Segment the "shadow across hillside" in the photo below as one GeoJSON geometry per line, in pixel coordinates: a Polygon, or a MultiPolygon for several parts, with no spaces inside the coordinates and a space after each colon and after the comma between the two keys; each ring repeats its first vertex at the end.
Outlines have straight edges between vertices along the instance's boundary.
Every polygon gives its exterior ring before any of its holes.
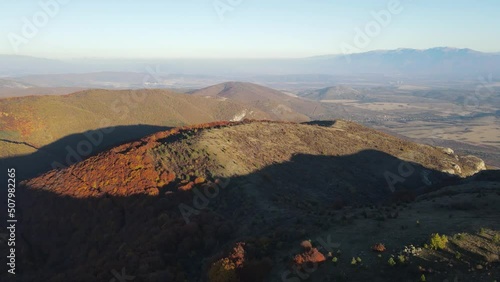
{"type": "Polygon", "coordinates": [[[312,121],[307,122],[303,122],[300,124],[315,125],[316,125],[324,127],[331,127],[335,125],[336,121],[334,120],[314,120],[312,121]]]}
{"type": "Polygon", "coordinates": [[[0,159],[0,169],[5,172],[7,168],[16,168],[18,180],[22,180],[35,177],[52,169],[66,167],[111,148],[124,143],[139,139],[154,133],[171,129],[170,127],[140,124],[136,125],[118,126],[97,129],[75,134],[68,135],[54,142],[39,148],[36,152],[28,155],[10,157],[0,159]]]}
{"type": "MultiPolygon", "coordinates": [[[[414,172],[395,184],[394,192],[388,188],[386,172],[398,173],[398,169],[404,161],[379,151],[368,150],[352,155],[335,157],[298,154],[287,162],[270,165],[256,172],[231,178],[228,186],[208,196],[201,183],[189,191],[176,190],[177,180],[163,187],[158,196],[138,195],[120,197],[107,193],[95,198],[74,198],[54,194],[48,190],[19,187],[17,191],[17,242],[16,247],[17,281],[109,281],[124,273],[140,281],[200,281],[210,259],[237,241],[249,242],[256,238],[267,238],[266,248],[257,243],[251,244],[246,259],[255,262],[257,269],[251,272],[257,275],[266,274],[257,267],[267,257],[276,264],[282,263],[282,257],[276,257],[277,241],[292,249],[300,240],[314,236],[319,232],[318,222],[334,227],[337,223],[328,219],[332,213],[345,205],[356,205],[360,203],[375,203],[391,199],[399,190],[418,194],[430,179],[436,187],[451,176],[437,171],[431,171],[411,162],[414,172]],[[181,203],[193,208],[187,223],[179,208],[181,203]]],[[[490,172],[487,179],[498,179],[498,172],[490,172]]],[[[1,253],[7,253],[7,244],[1,244],[1,253]]],[[[248,281],[261,281],[252,276],[248,281]]],[[[0,276],[3,282],[6,277],[4,272],[0,276]]],[[[454,179],[456,183],[467,180],[454,179]]]]}
{"type": "Polygon", "coordinates": [[[326,208],[333,201],[340,201],[345,205],[351,205],[383,202],[392,200],[392,198],[404,195],[410,200],[416,195],[437,186],[441,183],[454,183],[458,177],[442,172],[426,168],[419,164],[405,161],[386,153],[374,150],[364,150],[352,155],[336,156],[331,156],[300,154],[294,155],[289,161],[268,166],[251,174],[234,178],[247,183],[261,193],[258,197],[262,199],[274,192],[277,196],[285,194],[290,197],[294,196],[298,200],[309,200],[316,203],[324,203],[326,208]]]}

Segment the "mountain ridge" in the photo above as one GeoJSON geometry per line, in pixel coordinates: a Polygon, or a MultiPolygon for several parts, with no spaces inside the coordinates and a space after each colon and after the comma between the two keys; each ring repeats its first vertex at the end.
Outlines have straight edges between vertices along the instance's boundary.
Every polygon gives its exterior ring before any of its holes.
{"type": "Polygon", "coordinates": [[[66,62],[57,60],[40,61],[36,59],[31,59],[33,65],[37,64],[37,67],[30,67],[30,58],[4,56],[0,58],[0,66],[4,66],[0,76],[16,76],[34,74],[67,73],[74,73],[108,71],[119,71],[146,72],[149,65],[154,65],[164,73],[174,73],[206,75],[216,75],[235,78],[235,77],[250,76],[266,74],[273,75],[298,74],[333,74],[337,75],[369,73],[392,75],[422,75],[433,76],[437,75],[446,76],[466,77],[480,73],[500,73],[499,63],[500,57],[497,52],[482,52],[464,48],[438,47],[419,50],[415,49],[403,48],[392,50],[376,50],[359,53],[326,55],[313,57],[282,59],[259,59],[259,64],[255,64],[255,60],[249,59],[181,59],[128,59],[124,60],[110,59],[87,60],[77,59],[66,62]],[[39,62],[45,62],[45,66],[39,62]]]}
{"type": "Polygon", "coordinates": [[[153,127],[171,127],[222,120],[239,119],[243,112],[246,118],[270,119],[271,115],[253,107],[232,101],[222,101],[173,92],[168,90],[86,90],[59,96],[54,95],[19,97],[0,99],[0,139],[3,149],[0,155],[2,167],[9,164],[27,168],[22,173],[30,172],[29,176],[33,176],[50,168],[55,161],[68,165],[64,160],[83,144],[90,144],[79,157],[84,158],[111,146],[142,137],[144,133],[150,133],[153,127]],[[38,153],[35,148],[43,148],[48,146],[50,154],[38,153]],[[33,145],[33,148],[17,144],[26,143],[33,145]],[[92,140],[98,137],[98,142],[92,140]]]}
{"type": "MultiPolygon", "coordinates": [[[[470,176],[485,168],[484,162],[478,158],[457,156],[451,151],[418,144],[404,140],[349,122],[338,120],[328,127],[311,124],[299,124],[291,122],[245,120],[238,122],[218,122],[182,127],[156,133],[133,142],[124,144],[85,160],[61,171],[52,171],[25,183],[31,187],[61,189],[76,197],[82,189],[93,195],[101,195],[118,189],[124,196],[139,193],[158,195],[161,189],[180,174],[184,175],[181,179],[198,177],[207,178],[215,176],[226,177],[250,173],[254,170],[276,162],[284,162],[295,154],[302,153],[322,154],[337,156],[353,154],[362,150],[375,150],[387,153],[405,161],[418,163],[432,170],[441,171],[442,175],[435,177],[444,179],[446,175],[470,176]],[[159,164],[165,161],[161,155],[164,149],[175,145],[176,150],[166,155],[174,154],[176,163],[180,154],[186,154],[183,158],[184,165],[175,165],[178,171],[172,171],[168,162],[164,168],[159,164]],[[204,168],[199,162],[195,171],[185,170],[184,166],[188,167],[192,155],[196,155],[202,163],[216,161],[220,162],[204,168]],[[255,164],[245,162],[249,154],[254,154],[255,164]],[[277,136],[277,132],[292,134],[284,140],[277,136]],[[60,181],[65,181],[64,174],[74,180],[63,185],[60,181]],[[338,144],[335,148],[328,144],[328,138],[336,138],[331,140],[338,144]],[[219,139],[226,140],[227,145],[210,141],[219,139]],[[263,151],[251,151],[261,147],[269,147],[263,151]],[[201,148],[193,148],[194,144],[203,144],[201,148]],[[227,167],[225,163],[230,160],[234,163],[227,167]],[[228,135],[222,138],[218,132],[228,135]],[[211,137],[210,132],[214,132],[215,136],[211,137]],[[83,179],[87,184],[79,183],[83,179]],[[75,173],[80,176],[74,178],[75,173]]],[[[423,182],[419,173],[414,182],[423,182]]],[[[380,177],[385,173],[382,169],[380,177]]]]}
{"type": "MultiPolygon", "coordinates": [[[[408,277],[410,268],[383,268],[390,254],[385,254],[382,261],[365,252],[382,238],[389,248],[403,248],[404,244],[419,242],[432,232],[464,232],[460,217],[448,217],[450,211],[442,206],[468,208],[462,199],[472,193],[484,193],[475,205],[484,204],[485,213],[497,212],[495,192],[497,172],[477,173],[485,168],[478,158],[455,155],[452,150],[409,142],[348,121],[316,121],[303,124],[290,122],[245,120],[238,122],[218,122],[168,129],[111,149],[66,168],[51,171],[41,176],[20,183],[19,192],[24,199],[21,203],[27,232],[19,246],[21,264],[35,266],[20,274],[27,282],[36,278],[48,281],[102,281],[110,279],[110,269],[125,268],[140,281],[201,281],[220,282],[222,277],[238,277],[245,282],[267,281],[296,275],[294,260],[300,252],[299,242],[312,238],[316,253],[329,258],[312,276],[329,277],[324,271],[338,272],[337,264],[330,261],[333,255],[340,258],[339,246],[345,253],[339,262],[355,281],[364,281],[375,274],[372,268],[365,271],[349,265],[350,257],[363,256],[363,264],[387,271],[374,281],[383,281],[388,277],[408,277]],[[238,258],[238,268],[225,267],[224,263],[238,258]],[[460,185],[459,189],[439,190],[442,186],[460,185]],[[408,230],[407,224],[415,224],[419,225],[408,230]],[[435,218],[443,222],[436,225],[435,218]],[[385,178],[388,172],[393,178],[385,178]]],[[[420,253],[413,258],[411,269],[440,269],[433,276],[442,278],[441,271],[449,268],[447,263],[428,263],[420,253]]],[[[478,256],[488,257],[480,248],[462,246],[472,240],[463,233],[461,242],[455,243],[478,256]]],[[[490,244],[491,231],[483,231],[481,244],[490,244]]],[[[494,219],[480,216],[474,224],[491,224],[494,219]]],[[[437,255],[426,250],[424,255],[437,255]]],[[[466,259],[473,263],[480,259],[466,259]]]]}
{"type": "Polygon", "coordinates": [[[261,109],[263,111],[269,113],[277,120],[300,121],[308,121],[314,115],[319,115],[325,111],[322,105],[318,103],[303,100],[299,98],[289,96],[277,90],[253,83],[245,82],[238,82],[232,81],[211,86],[190,92],[191,95],[224,99],[228,99],[239,102],[252,107],[261,109]]]}

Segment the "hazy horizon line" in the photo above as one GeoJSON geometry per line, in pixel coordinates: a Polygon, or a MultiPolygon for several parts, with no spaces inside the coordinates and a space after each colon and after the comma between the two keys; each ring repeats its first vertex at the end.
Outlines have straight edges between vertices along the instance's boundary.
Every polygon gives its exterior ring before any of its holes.
{"type": "Polygon", "coordinates": [[[421,48],[401,47],[393,49],[376,49],[364,51],[342,54],[344,53],[333,53],[294,57],[153,57],[149,58],[135,57],[102,57],[98,56],[92,57],[88,56],[70,57],[55,57],[20,54],[0,54],[0,56],[23,57],[28,57],[40,59],[57,60],[81,60],[85,59],[96,60],[280,60],[301,59],[316,58],[332,56],[342,56],[359,54],[389,51],[407,50],[426,51],[436,49],[465,50],[487,54],[499,54],[500,51],[487,52],[465,47],[435,46],[437,47],[421,48]]]}

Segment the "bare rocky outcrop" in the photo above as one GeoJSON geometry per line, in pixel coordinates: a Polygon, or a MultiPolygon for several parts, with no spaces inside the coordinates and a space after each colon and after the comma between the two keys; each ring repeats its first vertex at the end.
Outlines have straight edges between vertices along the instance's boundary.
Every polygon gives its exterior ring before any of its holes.
{"type": "Polygon", "coordinates": [[[448,174],[461,176],[462,177],[466,177],[471,176],[481,171],[486,169],[485,162],[481,159],[475,156],[470,155],[464,156],[460,156],[454,153],[454,152],[451,148],[437,147],[436,148],[442,151],[447,157],[443,157],[442,160],[445,165],[440,171],[448,174]],[[451,161],[449,158],[450,156],[452,159],[451,161]]]}
{"type": "Polygon", "coordinates": [[[463,167],[463,175],[466,176],[470,176],[475,174],[483,170],[486,170],[486,166],[484,161],[481,159],[477,157],[472,155],[468,155],[468,156],[459,157],[459,159],[463,164],[462,169],[463,167]]]}
{"type": "Polygon", "coordinates": [[[453,149],[444,147],[437,147],[440,148],[443,152],[444,153],[448,155],[453,155],[455,154],[453,149]]]}

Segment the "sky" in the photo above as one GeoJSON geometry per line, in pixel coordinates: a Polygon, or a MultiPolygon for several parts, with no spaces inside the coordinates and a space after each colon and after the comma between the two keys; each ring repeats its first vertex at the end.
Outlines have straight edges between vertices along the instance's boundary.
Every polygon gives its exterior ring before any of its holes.
{"type": "Polygon", "coordinates": [[[411,48],[422,49],[443,46],[473,49],[486,52],[500,52],[500,1],[496,0],[355,0],[194,0],[23,0],[0,0],[0,54],[12,54],[51,58],[292,58],[331,54],[354,53],[383,49],[411,48]]]}

